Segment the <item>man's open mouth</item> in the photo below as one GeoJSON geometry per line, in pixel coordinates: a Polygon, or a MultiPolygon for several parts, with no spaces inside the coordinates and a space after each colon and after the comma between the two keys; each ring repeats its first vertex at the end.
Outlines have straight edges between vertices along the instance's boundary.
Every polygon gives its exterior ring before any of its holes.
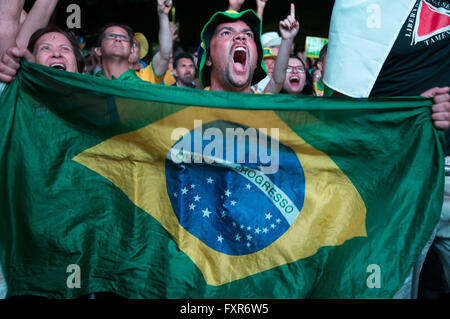
{"type": "Polygon", "coordinates": [[[60,63],[54,63],[50,65],[50,67],[65,71],[66,70],[66,66],[64,64],[60,63]]]}
{"type": "Polygon", "coordinates": [[[247,51],[245,47],[241,47],[239,46],[234,49],[233,57],[233,61],[234,65],[236,71],[240,72],[244,72],[246,70],[247,60],[247,51]]]}

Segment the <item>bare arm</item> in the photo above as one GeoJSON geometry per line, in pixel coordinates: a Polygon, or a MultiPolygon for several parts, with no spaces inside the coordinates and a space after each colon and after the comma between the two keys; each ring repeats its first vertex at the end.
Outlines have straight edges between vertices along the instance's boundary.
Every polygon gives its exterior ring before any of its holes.
{"type": "Polygon", "coordinates": [[[168,68],[169,60],[172,52],[172,48],[173,44],[171,32],[169,19],[168,15],[172,6],[172,0],[158,0],[159,29],[159,41],[160,49],[155,55],[152,60],[153,67],[155,72],[157,76],[163,76],[166,72],[168,68]]]}
{"type": "Polygon", "coordinates": [[[229,0],[229,5],[228,10],[233,10],[239,12],[241,7],[245,1],[246,0],[229,0]]]}
{"type": "Polygon", "coordinates": [[[291,4],[291,12],[289,16],[284,20],[280,22],[280,32],[282,40],[275,64],[273,73],[272,78],[266,87],[264,91],[266,93],[273,93],[275,94],[280,92],[286,77],[286,71],[288,64],[291,46],[299,30],[299,24],[295,17],[295,8],[294,4],[291,4]]]}
{"type": "Polygon", "coordinates": [[[21,27],[19,33],[17,37],[16,42],[19,47],[26,47],[31,36],[35,31],[43,27],[47,26],[51,16],[59,0],[36,0],[25,21],[21,27]]]}
{"type": "Polygon", "coordinates": [[[2,54],[10,47],[14,46],[16,38],[20,28],[20,19],[24,4],[24,0],[0,0],[0,57],[4,55],[2,54]]]}
{"type": "Polygon", "coordinates": [[[256,0],[257,7],[257,11],[256,12],[262,22],[263,20],[263,14],[265,6],[268,0],[256,0]]]}

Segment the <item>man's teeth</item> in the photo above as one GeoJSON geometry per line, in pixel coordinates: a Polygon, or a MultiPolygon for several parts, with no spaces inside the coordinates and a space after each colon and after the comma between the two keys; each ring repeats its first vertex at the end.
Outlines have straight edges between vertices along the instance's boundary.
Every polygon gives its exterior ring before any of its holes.
{"type": "Polygon", "coordinates": [[[66,69],[65,65],[60,63],[53,63],[55,64],[51,64],[50,67],[64,70],[66,69]]]}
{"type": "Polygon", "coordinates": [[[237,51],[242,51],[246,52],[246,49],[242,47],[238,47],[234,50],[237,51]]]}

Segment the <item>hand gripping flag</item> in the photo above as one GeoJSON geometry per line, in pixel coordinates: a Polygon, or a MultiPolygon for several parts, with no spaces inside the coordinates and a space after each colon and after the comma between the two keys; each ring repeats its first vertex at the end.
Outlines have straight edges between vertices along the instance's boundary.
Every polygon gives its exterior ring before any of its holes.
{"type": "Polygon", "coordinates": [[[433,128],[430,118],[431,101],[425,98],[356,100],[352,99],[302,97],[291,95],[256,95],[184,89],[123,81],[111,81],[60,71],[24,62],[16,80],[7,87],[0,98],[0,115],[3,123],[0,138],[1,166],[0,217],[0,259],[10,295],[32,294],[62,298],[73,298],[97,291],[110,291],[129,298],[390,298],[399,290],[439,219],[443,193],[442,134],[433,128]],[[74,289],[70,282],[72,265],[79,269],[79,288],[74,289]],[[370,273],[375,264],[378,274],[370,273]]]}

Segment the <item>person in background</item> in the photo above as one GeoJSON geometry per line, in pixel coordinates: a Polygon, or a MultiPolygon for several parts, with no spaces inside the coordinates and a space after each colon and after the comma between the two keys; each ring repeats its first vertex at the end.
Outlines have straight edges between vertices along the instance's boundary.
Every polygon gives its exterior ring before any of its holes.
{"type": "MultiPolygon", "coordinates": [[[[282,39],[275,64],[274,68],[273,75],[264,90],[264,93],[271,93],[275,94],[280,92],[286,82],[288,65],[290,60],[289,56],[291,54],[295,36],[299,33],[299,23],[295,17],[295,7],[293,3],[290,6],[291,9],[289,14],[286,19],[282,20],[279,24],[279,28],[282,39]]],[[[297,87],[297,84],[293,84],[293,86],[297,87]]],[[[297,61],[292,63],[298,63],[297,61]]]]}
{"type": "Polygon", "coordinates": [[[141,32],[136,32],[133,37],[133,40],[134,50],[130,55],[129,60],[130,68],[131,68],[137,71],[147,67],[147,65],[143,60],[147,54],[148,52],[148,42],[144,34],[140,33],[141,32]]]}
{"type": "Polygon", "coordinates": [[[322,96],[324,95],[324,91],[323,76],[325,72],[326,57],[327,53],[327,49],[328,45],[326,44],[325,44],[320,51],[318,60],[317,60],[315,69],[311,71],[312,75],[313,85],[316,97],[317,96],[322,96]]]}
{"type": "Polygon", "coordinates": [[[174,67],[173,72],[177,82],[173,84],[174,86],[181,87],[196,88],[195,80],[196,70],[194,60],[191,54],[183,52],[174,57],[174,67]]]}
{"type": "Polygon", "coordinates": [[[267,72],[267,76],[253,87],[254,90],[260,93],[264,92],[265,89],[272,77],[275,65],[275,62],[277,57],[270,48],[264,48],[263,54],[263,58],[264,62],[267,72]]]}
{"type": "Polygon", "coordinates": [[[23,10],[24,0],[0,0],[0,57],[8,48],[16,46],[23,48],[26,47],[31,36],[35,31],[47,25],[59,0],[36,0],[34,3],[32,8],[28,14],[23,10]]]}
{"type": "Polygon", "coordinates": [[[144,80],[153,83],[161,84],[167,71],[169,68],[169,62],[172,52],[173,43],[170,26],[169,17],[169,13],[172,7],[172,0],[158,0],[157,11],[159,19],[159,31],[158,35],[159,45],[159,49],[153,56],[151,61],[148,66],[137,72],[137,75],[144,80]]]}
{"type": "Polygon", "coordinates": [[[24,58],[31,62],[64,71],[81,73],[84,69],[85,61],[77,42],[75,38],[71,33],[56,26],[49,25],[49,26],[39,29],[31,35],[27,48],[20,48],[16,46],[10,47],[2,56],[0,60],[0,82],[9,83],[13,81],[17,72],[20,67],[20,61],[24,58]]]}
{"type": "Polygon", "coordinates": [[[278,53],[282,40],[282,39],[277,32],[267,32],[263,34],[262,34],[261,38],[262,44],[264,48],[269,48],[276,55],[278,55],[278,53]]]}
{"type": "Polygon", "coordinates": [[[286,71],[286,76],[280,93],[308,95],[314,95],[314,91],[310,74],[306,70],[304,62],[296,55],[292,55],[289,59],[288,65],[286,71]]]}

